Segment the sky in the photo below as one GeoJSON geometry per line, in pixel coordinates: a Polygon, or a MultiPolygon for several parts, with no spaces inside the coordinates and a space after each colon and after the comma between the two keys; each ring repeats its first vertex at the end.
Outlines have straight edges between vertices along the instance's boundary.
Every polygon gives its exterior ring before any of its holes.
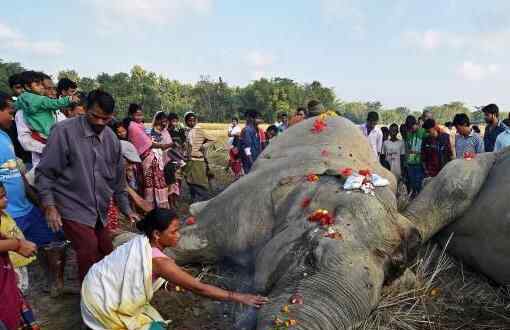
{"type": "Polygon", "coordinates": [[[510,80],[510,1],[506,0],[356,0],[271,0],[245,1],[223,0],[43,0],[3,1],[0,18],[0,59],[20,62],[23,66],[53,74],[64,69],[74,69],[82,76],[94,76],[102,72],[127,72],[136,64],[169,78],[194,83],[203,75],[222,79],[230,84],[243,86],[260,77],[286,77],[302,83],[317,80],[334,90],[341,101],[381,101],[385,107],[407,106],[416,111],[427,105],[442,104],[454,101],[462,101],[471,106],[496,103],[507,112],[510,107],[510,94],[507,90],[510,80]]]}

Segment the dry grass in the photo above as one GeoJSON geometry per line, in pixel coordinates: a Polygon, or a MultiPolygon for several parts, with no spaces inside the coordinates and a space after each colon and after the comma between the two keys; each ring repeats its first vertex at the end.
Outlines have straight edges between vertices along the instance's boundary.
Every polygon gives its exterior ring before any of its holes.
{"type": "Polygon", "coordinates": [[[433,330],[440,329],[490,329],[499,330],[510,329],[510,289],[491,285],[485,277],[465,269],[463,265],[455,261],[446,254],[445,249],[439,249],[437,245],[429,243],[422,251],[415,265],[399,280],[389,287],[384,288],[380,304],[367,320],[362,324],[355,328],[359,330],[385,329],[408,330],[429,329],[433,330]]]}

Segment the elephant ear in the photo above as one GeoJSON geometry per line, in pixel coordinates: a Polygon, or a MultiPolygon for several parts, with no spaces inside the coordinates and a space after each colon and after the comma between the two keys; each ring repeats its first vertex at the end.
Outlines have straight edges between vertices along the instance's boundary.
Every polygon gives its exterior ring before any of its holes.
{"type": "Polygon", "coordinates": [[[464,214],[480,191],[497,157],[496,153],[479,154],[474,160],[456,160],[452,161],[444,167],[437,177],[431,180],[417,197],[406,209],[403,213],[408,219],[416,225],[424,241],[429,239],[443,228],[464,214]]]}

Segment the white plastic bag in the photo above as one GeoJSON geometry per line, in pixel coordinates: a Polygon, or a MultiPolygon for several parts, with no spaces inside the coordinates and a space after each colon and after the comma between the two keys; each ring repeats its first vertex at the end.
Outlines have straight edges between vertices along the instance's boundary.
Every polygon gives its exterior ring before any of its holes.
{"type": "Polygon", "coordinates": [[[357,173],[354,173],[348,177],[345,182],[343,188],[346,190],[351,190],[360,189],[362,185],[364,180],[364,176],[362,176],[357,173]]]}
{"type": "Polygon", "coordinates": [[[389,181],[386,179],[376,174],[372,174],[372,184],[376,187],[382,187],[387,186],[389,185],[389,181]]]}

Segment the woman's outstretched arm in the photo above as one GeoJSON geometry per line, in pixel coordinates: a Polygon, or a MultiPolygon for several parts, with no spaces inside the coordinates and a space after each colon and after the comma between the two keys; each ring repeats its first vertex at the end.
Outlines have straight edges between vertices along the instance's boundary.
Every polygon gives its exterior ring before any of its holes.
{"type": "Polygon", "coordinates": [[[153,258],[153,271],[161,277],[175,284],[183,287],[197,294],[217,300],[228,301],[232,301],[256,307],[258,308],[269,301],[268,298],[256,295],[239,293],[225,290],[214,286],[206,284],[195,278],[181,268],[170,258],[153,258]]]}

